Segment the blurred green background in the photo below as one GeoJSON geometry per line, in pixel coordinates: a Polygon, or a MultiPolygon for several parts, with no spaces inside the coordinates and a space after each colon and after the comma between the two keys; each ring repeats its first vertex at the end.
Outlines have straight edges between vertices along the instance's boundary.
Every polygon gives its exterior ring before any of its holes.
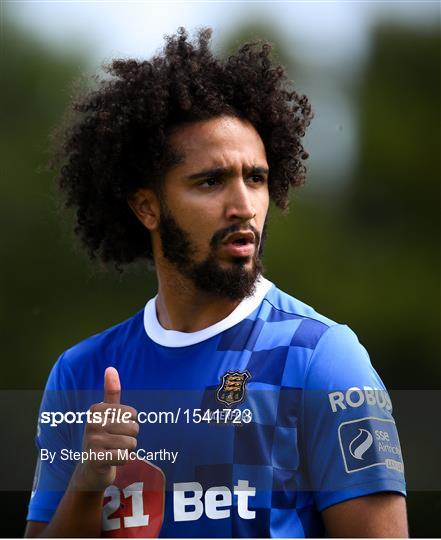
{"type": "MultiPolygon", "coordinates": [[[[361,60],[340,70],[331,65],[318,67],[299,51],[287,45],[276,25],[248,16],[218,36],[216,47],[224,55],[248,38],[264,37],[275,43],[275,55],[285,65],[300,90],[310,96],[317,121],[326,127],[308,138],[307,146],[311,156],[307,185],[293,195],[289,214],[272,211],[265,259],[267,274],[278,286],[337,321],[349,324],[369,351],[374,365],[390,390],[439,390],[441,385],[440,350],[440,45],[439,18],[426,25],[380,21],[370,29],[370,44],[361,60]],[[315,162],[314,152],[346,137],[350,159],[345,152],[315,162]],[[350,117],[339,118],[335,113],[335,98],[350,104],[350,117]]],[[[1,278],[2,390],[43,389],[49,370],[61,352],[78,341],[134,314],[156,290],[155,276],[140,264],[121,275],[90,264],[73,237],[71,216],[59,207],[51,176],[44,169],[49,150],[48,135],[66,109],[74,80],[84,73],[94,71],[94,61],[85,50],[53,47],[19,24],[9,8],[2,12],[1,148],[2,158],[0,230],[2,253],[1,278]]],[[[440,536],[441,493],[410,491],[408,501],[412,536],[440,536]]],[[[28,493],[3,493],[2,501],[10,506],[11,527],[6,536],[21,535],[28,493]]],[[[436,422],[440,412],[430,411],[436,422]]]]}

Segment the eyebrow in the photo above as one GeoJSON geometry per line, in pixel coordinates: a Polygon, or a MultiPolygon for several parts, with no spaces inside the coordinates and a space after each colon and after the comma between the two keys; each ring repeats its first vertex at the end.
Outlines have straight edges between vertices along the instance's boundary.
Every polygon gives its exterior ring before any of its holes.
{"type": "MultiPolygon", "coordinates": [[[[216,167],[214,168],[206,169],[192,174],[187,177],[190,180],[195,180],[204,178],[209,177],[219,177],[227,175],[232,172],[230,168],[222,167],[216,167]]],[[[268,175],[269,171],[268,167],[258,166],[254,166],[250,167],[244,167],[245,174],[264,174],[268,175]]]]}

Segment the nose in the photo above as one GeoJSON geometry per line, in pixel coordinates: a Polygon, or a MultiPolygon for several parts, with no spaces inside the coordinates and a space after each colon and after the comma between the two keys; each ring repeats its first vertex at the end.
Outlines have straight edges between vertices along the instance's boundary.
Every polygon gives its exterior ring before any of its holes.
{"type": "Polygon", "coordinates": [[[228,192],[228,197],[226,207],[226,216],[229,221],[251,221],[256,215],[256,211],[250,191],[243,179],[241,179],[233,182],[228,192]]]}

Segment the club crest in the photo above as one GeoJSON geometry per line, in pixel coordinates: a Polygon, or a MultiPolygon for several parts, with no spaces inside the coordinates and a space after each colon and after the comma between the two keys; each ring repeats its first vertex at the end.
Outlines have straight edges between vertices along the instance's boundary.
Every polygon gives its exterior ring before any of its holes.
{"type": "Polygon", "coordinates": [[[217,400],[229,407],[234,404],[241,403],[245,398],[246,392],[245,383],[252,377],[248,370],[242,372],[238,370],[235,371],[227,371],[222,377],[222,381],[216,393],[217,400]]]}

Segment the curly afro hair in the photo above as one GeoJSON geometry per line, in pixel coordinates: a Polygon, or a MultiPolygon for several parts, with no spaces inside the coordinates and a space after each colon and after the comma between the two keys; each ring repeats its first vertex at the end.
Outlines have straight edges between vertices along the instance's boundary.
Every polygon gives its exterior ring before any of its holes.
{"type": "Polygon", "coordinates": [[[149,61],[115,60],[104,68],[109,76],[98,79],[97,88],[75,99],[72,104],[74,119],[58,133],[59,152],[55,161],[58,172],[58,184],[65,196],[66,206],[76,211],[75,231],[86,247],[91,258],[99,257],[103,262],[112,262],[118,267],[139,258],[152,259],[150,233],[138,220],[127,203],[128,196],[142,186],[160,190],[161,177],[173,161],[173,153],[167,144],[169,132],[179,124],[208,119],[222,115],[230,115],[245,119],[252,123],[264,142],[270,169],[269,188],[270,197],[278,207],[284,209],[288,207],[290,186],[299,186],[304,182],[306,153],[300,142],[312,117],[308,98],[294,91],[283,67],[270,61],[271,45],[265,42],[247,43],[225,61],[215,58],[210,49],[211,29],[201,29],[192,42],[184,28],[180,28],[175,36],[167,37],[163,51],[149,61]]]}

